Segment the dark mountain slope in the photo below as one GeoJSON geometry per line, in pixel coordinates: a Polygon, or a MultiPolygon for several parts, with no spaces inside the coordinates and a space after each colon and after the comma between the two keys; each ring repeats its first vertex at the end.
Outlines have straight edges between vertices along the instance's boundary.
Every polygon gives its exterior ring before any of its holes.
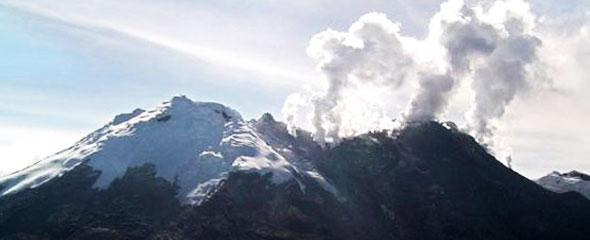
{"type": "Polygon", "coordinates": [[[309,187],[302,191],[299,184],[293,181],[277,186],[268,185],[268,176],[262,176],[255,174],[234,173],[209,200],[200,206],[187,210],[181,222],[182,235],[188,239],[253,239],[333,239],[358,238],[362,233],[357,230],[350,220],[351,217],[334,196],[323,190],[319,186],[309,187]]]}
{"type": "Polygon", "coordinates": [[[416,239],[586,239],[590,234],[587,225],[590,221],[590,203],[579,196],[554,194],[505,167],[491,156],[468,135],[447,129],[440,124],[432,122],[408,127],[398,133],[397,137],[393,139],[382,133],[371,134],[342,143],[328,154],[320,163],[320,169],[349,200],[349,204],[368,221],[367,227],[377,233],[379,238],[416,239]]]}
{"type": "Polygon", "coordinates": [[[406,240],[423,239],[475,240],[480,239],[556,239],[581,240],[590,237],[590,201],[574,193],[559,194],[548,191],[504,166],[467,135],[434,122],[411,125],[392,134],[384,132],[372,133],[345,140],[334,148],[322,150],[307,138],[285,136],[286,127],[268,117],[255,127],[264,135],[264,141],[286,156],[299,159],[292,170],[293,179],[278,184],[272,181],[272,172],[267,173],[242,171],[232,172],[213,186],[200,205],[182,205],[178,198],[178,185],[156,175],[157,169],[151,164],[129,168],[125,174],[111,183],[110,187],[100,190],[91,187],[100,173],[85,164],[36,188],[26,190],[0,198],[0,239],[225,239],[240,240],[275,239],[402,239],[406,240]],[[325,179],[325,183],[299,171],[314,171],[325,179]]]}
{"type": "Polygon", "coordinates": [[[153,165],[146,164],[140,167],[129,168],[123,177],[114,181],[108,189],[102,190],[93,189],[92,185],[98,177],[98,172],[85,165],[78,168],[37,188],[29,189],[19,193],[0,198],[0,239],[144,239],[157,236],[161,232],[168,228],[170,223],[179,216],[181,206],[175,197],[178,188],[174,184],[155,176],[155,170],[153,165]]]}

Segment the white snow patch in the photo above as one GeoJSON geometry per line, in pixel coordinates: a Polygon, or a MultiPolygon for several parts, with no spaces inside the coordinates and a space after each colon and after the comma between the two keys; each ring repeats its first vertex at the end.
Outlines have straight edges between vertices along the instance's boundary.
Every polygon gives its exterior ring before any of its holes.
{"type": "Polygon", "coordinates": [[[200,156],[198,157],[207,158],[217,158],[222,159],[223,157],[223,155],[221,153],[212,151],[204,151],[198,155],[200,156]]]}
{"type": "Polygon", "coordinates": [[[272,173],[273,182],[277,183],[281,183],[292,178],[293,176],[290,171],[291,165],[286,159],[275,151],[261,139],[252,127],[244,123],[229,123],[230,127],[226,133],[226,137],[223,138],[221,145],[226,152],[226,156],[234,157],[235,161],[233,161],[232,168],[233,171],[251,171],[258,172],[263,175],[268,173],[272,173]]]}
{"type": "Polygon", "coordinates": [[[200,205],[206,200],[214,193],[217,191],[220,184],[222,180],[222,178],[218,178],[220,179],[212,179],[203,183],[199,184],[196,188],[187,195],[186,200],[187,203],[193,205],[200,205]]]}
{"type": "Polygon", "coordinates": [[[290,171],[292,167],[285,159],[262,140],[254,129],[244,122],[239,113],[223,105],[214,103],[194,102],[183,96],[178,96],[149,111],[137,110],[131,113],[119,115],[113,121],[84,138],[71,147],[46,158],[27,168],[1,178],[0,184],[6,188],[0,190],[1,196],[38,186],[73,169],[84,162],[93,168],[102,171],[94,186],[98,188],[108,187],[114,179],[122,176],[129,167],[140,166],[147,163],[155,165],[157,175],[171,181],[177,180],[180,188],[179,198],[194,197],[209,189],[205,183],[211,184],[226,177],[229,171],[251,171],[263,174],[272,173],[273,183],[281,183],[293,177],[290,171]]]}

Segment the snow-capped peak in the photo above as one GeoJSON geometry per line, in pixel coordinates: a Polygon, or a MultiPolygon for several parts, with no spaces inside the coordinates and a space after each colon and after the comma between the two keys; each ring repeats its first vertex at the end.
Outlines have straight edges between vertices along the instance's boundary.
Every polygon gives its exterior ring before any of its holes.
{"type": "Polygon", "coordinates": [[[576,171],[571,171],[567,173],[560,173],[555,171],[547,175],[536,180],[537,183],[547,189],[556,192],[561,193],[570,191],[574,191],[579,193],[590,199],[590,176],[586,174],[576,171]]]}
{"type": "Polygon", "coordinates": [[[194,102],[184,96],[177,96],[150,110],[137,109],[130,113],[118,115],[114,120],[81,140],[69,148],[46,158],[27,168],[4,177],[0,179],[0,194],[4,195],[38,186],[73,169],[83,163],[102,172],[94,185],[98,188],[108,187],[112,181],[123,175],[128,167],[138,166],[148,163],[156,166],[157,175],[171,181],[176,181],[180,188],[179,197],[195,202],[199,202],[199,196],[204,196],[201,190],[227,176],[228,171],[253,171],[263,174],[272,173],[272,180],[277,184],[293,177],[292,172],[298,170],[282,155],[265,142],[254,126],[244,121],[238,112],[221,104],[205,102],[194,102]]]}

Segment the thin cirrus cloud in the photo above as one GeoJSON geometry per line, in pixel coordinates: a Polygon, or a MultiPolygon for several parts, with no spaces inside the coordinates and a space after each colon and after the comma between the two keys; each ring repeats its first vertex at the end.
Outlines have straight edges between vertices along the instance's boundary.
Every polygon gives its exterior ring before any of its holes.
{"type": "Polygon", "coordinates": [[[0,2],[0,6],[4,6],[28,14],[47,19],[72,28],[97,34],[107,35],[116,38],[136,40],[157,46],[167,50],[182,54],[223,68],[227,68],[249,72],[261,76],[259,79],[275,79],[288,80],[288,82],[303,82],[308,81],[314,76],[293,69],[298,69],[291,66],[288,68],[268,61],[257,59],[256,57],[237,54],[210,46],[201,45],[196,43],[190,43],[181,39],[176,39],[168,35],[135,27],[128,26],[124,23],[120,23],[96,17],[87,17],[82,14],[70,14],[24,2],[0,2]]]}

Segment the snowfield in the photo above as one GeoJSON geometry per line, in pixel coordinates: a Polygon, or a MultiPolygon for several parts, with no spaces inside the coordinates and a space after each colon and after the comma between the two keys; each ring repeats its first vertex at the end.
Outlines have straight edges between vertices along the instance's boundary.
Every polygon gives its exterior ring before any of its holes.
{"type": "Polygon", "coordinates": [[[46,158],[22,170],[1,178],[0,183],[2,196],[38,186],[73,169],[77,166],[84,163],[102,172],[93,186],[101,189],[107,187],[117,178],[122,176],[128,167],[140,166],[149,162],[156,167],[157,175],[180,185],[179,198],[188,203],[199,204],[209,191],[214,191],[216,185],[232,171],[256,172],[263,175],[272,172],[272,182],[278,184],[294,178],[293,173],[308,175],[327,188],[332,188],[312,167],[307,165],[289,149],[275,149],[262,139],[270,138],[262,135],[255,127],[263,123],[253,121],[245,122],[237,111],[217,103],[194,102],[183,96],[177,96],[172,99],[151,110],[137,109],[131,113],[118,115],[114,120],[81,140],[71,147],[46,158]]]}

